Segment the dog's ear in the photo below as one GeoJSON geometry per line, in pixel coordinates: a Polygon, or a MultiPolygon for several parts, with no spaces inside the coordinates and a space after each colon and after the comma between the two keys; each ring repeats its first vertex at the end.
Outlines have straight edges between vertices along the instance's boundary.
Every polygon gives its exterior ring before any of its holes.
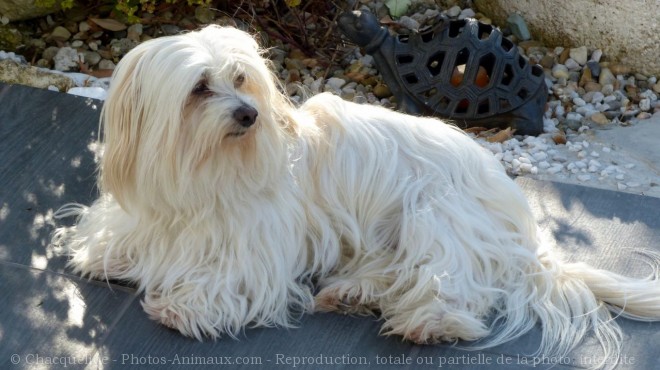
{"type": "Polygon", "coordinates": [[[130,203],[130,199],[135,196],[136,186],[136,164],[141,137],[141,126],[144,115],[144,103],[140,96],[139,85],[136,78],[138,63],[142,55],[141,53],[128,53],[115,70],[110,90],[102,111],[102,124],[105,145],[104,152],[100,167],[100,179],[99,183],[103,192],[111,193],[123,208],[127,209],[126,205],[130,203]]]}

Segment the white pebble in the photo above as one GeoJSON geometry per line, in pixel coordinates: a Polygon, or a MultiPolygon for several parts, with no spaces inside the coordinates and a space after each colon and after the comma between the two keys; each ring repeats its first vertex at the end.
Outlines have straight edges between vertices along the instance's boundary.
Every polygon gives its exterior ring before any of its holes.
{"type": "Polygon", "coordinates": [[[344,85],[346,84],[346,81],[343,79],[336,77],[332,77],[327,80],[326,84],[335,89],[339,89],[344,85]]]}
{"type": "Polygon", "coordinates": [[[601,92],[598,91],[594,93],[592,97],[591,102],[595,104],[595,103],[599,103],[604,100],[605,96],[605,95],[601,92]]]}
{"type": "Polygon", "coordinates": [[[591,178],[591,176],[587,174],[581,174],[583,175],[578,175],[577,178],[579,181],[584,182],[589,181],[591,178]]]}
{"type": "Polygon", "coordinates": [[[87,22],[85,21],[81,21],[78,26],[78,30],[81,32],[86,32],[90,30],[91,28],[87,22]]]}
{"type": "Polygon", "coordinates": [[[627,182],[626,185],[627,186],[632,188],[635,187],[639,187],[641,184],[637,182],[627,182]]]}
{"type": "Polygon", "coordinates": [[[619,191],[624,190],[628,187],[624,184],[619,182],[618,184],[617,182],[617,187],[619,191]]]}
{"type": "Polygon", "coordinates": [[[606,104],[607,103],[609,102],[618,100],[617,96],[613,95],[608,95],[603,98],[603,100],[606,104]]]}
{"type": "Polygon", "coordinates": [[[569,70],[574,71],[572,70],[577,70],[580,68],[580,64],[573,59],[572,58],[568,58],[565,62],[564,64],[569,70]]]}
{"type": "Polygon", "coordinates": [[[563,78],[568,79],[569,75],[569,71],[568,69],[565,65],[561,64],[555,64],[552,68],[551,72],[553,77],[554,77],[558,79],[563,78]]]}
{"type": "Polygon", "coordinates": [[[556,155],[552,157],[553,161],[563,163],[567,162],[568,159],[565,157],[560,155],[556,155]]]}
{"type": "Polygon", "coordinates": [[[362,56],[359,60],[363,65],[369,67],[373,65],[374,63],[374,58],[370,55],[364,55],[366,56],[362,56]]]}
{"type": "Polygon", "coordinates": [[[555,110],[555,114],[557,117],[561,117],[565,114],[565,110],[563,106],[562,105],[558,105],[555,110]]]}
{"type": "Polygon", "coordinates": [[[566,117],[568,120],[573,120],[578,121],[582,120],[583,116],[581,114],[573,112],[571,112],[567,114],[566,117]]]}
{"type": "Polygon", "coordinates": [[[607,104],[600,103],[596,103],[595,105],[595,109],[599,112],[604,112],[610,110],[611,110],[611,106],[607,104]]]}
{"type": "Polygon", "coordinates": [[[610,165],[606,167],[606,170],[611,173],[615,172],[620,173],[624,172],[617,166],[613,165],[610,165]]]}
{"type": "MultiPolygon", "coordinates": [[[[553,132],[558,131],[556,127],[558,123],[558,119],[551,119],[543,117],[543,131],[546,132],[553,132]]],[[[547,110],[546,114],[547,113],[551,114],[551,112],[547,110]]]]}
{"type": "Polygon", "coordinates": [[[622,174],[618,174],[614,177],[618,180],[622,180],[624,179],[624,175],[622,174]]]}
{"type": "Polygon", "coordinates": [[[419,22],[408,16],[402,16],[399,20],[399,24],[406,28],[410,30],[416,31],[418,30],[420,26],[419,22]]]}
{"type": "Polygon", "coordinates": [[[78,66],[78,61],[79,59],[77,50],[70,47],[61,47],[57,52],[54,58],[55,69],[59,71],[67,71],[72,68],[78,66]]]}
{"type": "Polygon", "coordinates": [[[503,147],[501,143],[491,143],[490,147],[489,145],[490,150],[494,153],[503,153],[503,147]]]}
{"type": "Polygon", "coordinates": [[[536,152],[538,153],[534,153],[533,158],[537,161],[545,161],[548,157],[548,155],[544,152],[536,152]]]}
{"type": "Polygon", "coordinates": [[[582,146],[580,143],[574,144],[570,145],[572,144],[567,143],[567,147],[569,151],[573,152],[577,152],[582,151],[582,146]]]}
{"type": "Polygon", "coordinates": [[[571,48],[570,51],[570,58],[574,59],[575,61],[581,65],[584,65],[587,61],[588,54],[588,50],[586,46],[580,46],[582,47],[575,48],[571,48]]]}
{"type": "Polygon", "coordinates": [[[627,169],[631,169],[635,167],[636,165],[632,163],[630,163],[623,166],[627,169]]]}
{"type": "Polygon", "coordinates": [[[457,5],[454,6],[447,10],[446,14],[450,17],[457,17],[461,12],[461,8],[457,5]]]}
{"type": "Polygon", "coordinates": [[[554,164],[553,166],[547,169],[547,172],[551,174],[555,174],[561,171],[562,171],[563,167],[561,164],[554,164]]]}
{"type": "Polygon", "coordinates": [[[534,167],[532,164],[528,163],[521,163],[520,168],[521,171],[524,172],[531,172],[533,167],[534,167]]]}
{"type": "Polygon", "coordinates": [[[658,100],[658,96],[651,90],[645,90],[638,95],[643,98],[647,98],[652,102],[656,101],[658,100]]]}
{"type": "Polygon", "coordinates": [[[585,103],[585,105],[577,107],[576,112],[579,113],[584,116],[589,117],[595,113],[596,113],[596,109],[593,105],[589,103],[590,104],[585,103]]]}
{"type": "Polygon", "coordinates": [[[466,8],[462,10],[459,16],[459,19],[470,18],[474,18],[476,14],[471,8],[466,8]]]}
{"type": "Polygon", "coordinates": [[[582,106],[586,105],[586,101],[581,98],[578,97],[573,99],[573,103],[577,106],[582,106]]]}
{"type": "Polygon", "coordinates": [[[608,147],[603,147],[602,150],[604,153],[610,153],[611,151],[612,150],[608,147]]]}
{"type": "Polygon", "coordinates": [[[601,155],[598,153],[599,152],[593,151],[589,154],[593,157],[598,157],[601,155]]]}
{"type": "Polygon", "coordinates": [[[318,79],[311,81],[313,82],[306,86],[308,86],[312,93],[318,93],[321,91],[321,87],[323,80],[322,78],[318,78],[318,79]]]}

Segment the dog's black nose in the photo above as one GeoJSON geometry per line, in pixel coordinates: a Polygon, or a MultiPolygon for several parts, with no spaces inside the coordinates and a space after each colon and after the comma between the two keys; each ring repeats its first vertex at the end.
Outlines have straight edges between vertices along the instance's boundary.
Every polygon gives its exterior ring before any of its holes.
{"type": "Polygon", "coordinates": [[[258,113],[256,109],[248,105],[242,105],[235,110],[233,114],[233,118],[235,119],[237,123],[244,127],[249,127],[255,123],[258,113]]]}

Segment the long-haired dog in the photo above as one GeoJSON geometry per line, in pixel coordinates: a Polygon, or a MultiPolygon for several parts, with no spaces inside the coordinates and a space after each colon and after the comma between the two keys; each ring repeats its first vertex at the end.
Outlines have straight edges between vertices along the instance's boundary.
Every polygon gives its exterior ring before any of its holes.
{"type": "Polygon", "coordinates": [[[61,210],[59,216],[78,215],[76,226],[58,229],[53,241],[70,253],[72,268],[89,277],[133,281],[144,294],[143,307],[151,318],[194,338],[236,336],[245,326],[290,326],[300,311],[340,311],[360,314],[377,312],[383,320],[383,334],[396,334],[416,343],[465,340],[478,342],[471,348],[486,348],[520,336],[541,322],[543,335],[539,354],[566,355],[589,331],[594,333],[609,358],[618,356],[622,336],[609,311],[644,320],[660,319],[660,285],[656,279],[633,279],[578,263],[562,263],[541,247],[534,219],[524,196],[494,157],[459,130],[436,119],[413,117],[378,107],[351,103],[329,94],[319,94],[296,109],[282,93],[255,39],[238,29],[209,26],[199,31],[147,41],[129,52],[117,67],[102,114],[105,147],[99,168],[100,197],[90,207],[70,206],[61,210]]]}

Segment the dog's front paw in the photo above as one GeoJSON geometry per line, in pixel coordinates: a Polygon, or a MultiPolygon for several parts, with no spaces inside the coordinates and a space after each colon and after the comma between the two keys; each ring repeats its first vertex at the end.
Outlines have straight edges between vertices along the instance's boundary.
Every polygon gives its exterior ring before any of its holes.
{"type": "Polygon", "coordinates": [[[432,344],[442,342],[453,342],[457,340],[473,341],[484,337],[489,334],[488,328],[479,320],[467,314],[440,312],[416,312],[425,318],[419,322],[414,322],[409,314],[404,318],[398,317],[394,317],[386,321],[384,328],[387,335],[400,335],[406,340],[419,344],[432,344]]]}
{"type": "Polygon", "coordinates": [[[210,319],[205,316],[203,312],[197,312],[184,304],[179,303],[174,298],[163,296],[161,294],[152,292],[147,294],[142,302],[142,307],[150,318],[169,328],[177,330],[186,336],[193,337],[200,341],[207,337],[218,337],[220,333],[214,326],[210,319]]]}
{"type": "Polygon", "coordinates": [[[359,288],[355,287],[344,292],[340,287],[332,286],[322,289],[315,297],[315,312],[337,312],[345,314],[373,315],[377,307],[374,303],[365,303],[359,288]]]}

